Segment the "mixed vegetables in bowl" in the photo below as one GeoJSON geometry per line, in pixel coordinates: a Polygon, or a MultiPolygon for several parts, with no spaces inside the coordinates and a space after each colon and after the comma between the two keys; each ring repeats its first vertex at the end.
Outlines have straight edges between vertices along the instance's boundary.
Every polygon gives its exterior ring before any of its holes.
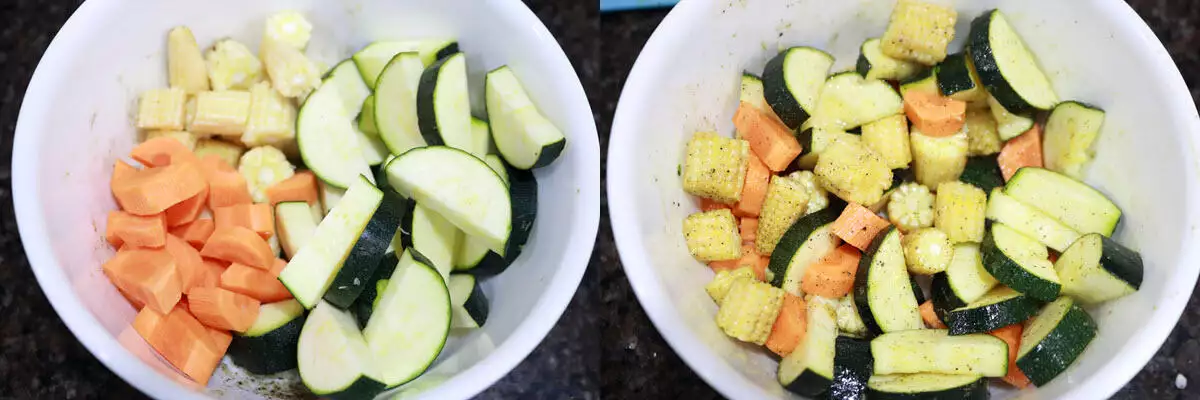
{"type": "Polygon", "coordinates": [[[839,398],[987,398],[992,381],[1018,388],[1045,385],[1068,369],[1096,335],[1097,327],[1089,313],[1095,306],[1136,292],[1142,283],[1141,255],[1110,238],[1121,219],[1121,209],[1104,194],[1082,182],[1105,118],[1104,110],[1083,101],[1060,99],[1019,34],[998,9],[974,17],[963,49],[950,49],[958,14],[953,8],[912,0],[898,0],[883,35],[863,42],[854,70],[831,73],[835,58],[818,48],[789,47],[770,59],[761,74],[743,73],[733,137],[698,131],[687,143],[680,175],[685,191],[699,198],[701,210],[683,220],[684,239],[693,258],[708,263],[716,275],[705,288],[718,306],[715,324],[733,339],[760,345],[779,357],[778,383],[802,396],[839,398]]]}

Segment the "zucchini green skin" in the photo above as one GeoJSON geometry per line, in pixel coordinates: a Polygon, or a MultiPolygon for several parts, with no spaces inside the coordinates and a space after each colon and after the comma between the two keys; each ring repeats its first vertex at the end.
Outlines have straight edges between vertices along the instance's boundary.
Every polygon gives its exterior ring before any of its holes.
{"type": "Polygon", "coordinates": [[[935,313],[943,322],[947,322],[948,315],[952,310],[963,307],[967,304],[954,293],[949,281],[948,277],[945,271],[932,276],[931,285],[931,300],[935,313]]]}
{"type": "Polygon", "coordinates": [[[799,142],[802,148],[801,152],[798,156],[803,156],[808,154],[812,152],[812,134],[813,136],[812,128],[808,128],[796,134],[797,141],[799,142]]]}
{"type": "Polygon", "coordinates": [[[790,53],[794,50],[809,50],[822,52],[832,60],[832,56],[822,51],[807,47],[792,47],[781,52],[769,61],[765,67],[762,76],[762,80],[764,88],[764,96],[767,102],[785,125],[794,130],[810,118],[810,110],[805,109],[790,91],[785,78],[786,61],[790,53]]]}
{"type": "Polygon", "coordinates": [[[465,275],[471,277],[472,281],[472,289],[462,306],[478,326],[482,326],[486,323],[490,310],[489,301],[474,276],[470,275],[465,275]]]}
{"type": "Polygon", "coordinates": [[[784,234],[771,255],[768,270],[772,273],[770,283],[776,287],[783,287],[793,255],[798,252],[812,234],[820,228],[834,222],[841,213],[841,208],[831,202],[829,206],[819,211],[800,217],[784,234]]]}
{"type": "Polygon", "coordinates": [[[1015,114],[1026,114],[1039,109],[1026,101],[1010,84],[1004,77],[996,59],[989,39],[991,25],[994,16],[1000,11],[993,9],[978,16],[971,22],[966,45],[982,84],[986,87],[988,92],[1006,109],[1015,114]]]}
{"type": "Polygon", "coordinates": [[[867,391],[867,383],[873,371],[873,360],[869,340],[860,339],[843,336],[839,336],[836,341],[836,347],[834,363],[834,375],[829,388],[828,398],[832,400],[857,400],[863,398],[867,391]]]}
{"type": "Polygon", "coordinates": [[[901,169],[893,169],[893,178],[892,185],[888,188],[889,191],[897,188],[903,184],[906,183],[915,181],[915,175],[911,168],[905,168],[901,169]]]}
{"type": "Polygon", "coordinates": [[[1097,329],[1095,322],[1087,312],[1072,302],[1070,308],[1050,333],[1024,355],[1020,355],[1015,362],[1017,366],[1036,386],[1043,386],[1069,367],[1095,337],[1097,329]]]}
{"type": "Polygon", "coordinates": [[[441,135],[436,112],[437,87],[443,66],[451,57],[441,57],[439,52],[438,60],[427,68],[422,74],[418,84],[417,97],[417,113],[418,127],[422,136],[429,146],[442,146],[446,145],[441,135]]]}
{"type": "Polygon", "coordinates": [[[253,374],[264,375],[277,373],[297,368],[297,344],[305,319],[305,315],[301,314],[287,323],[271,331],[259,336],[244,336],[235,334],[228,350],[228,354],[232,362],[253,374]]]}
{"type": "Polygon", "coordinates": [[[990,393],[988,388],[987,379],[981,378],[962,386],[936,391],[907,393],[887,392],[874,389],[868,389],[867,398],[873,400],[879,399],[882,400],[986,400],[990,398],[990,393]]]}
{"type": "Polygon", "coordinates": [[[916,300],[917,304],[923,304],[927,300],[923,290],[922,289],[915,276],[910,276],[910,284],[912,287],[913,293],[916,300]]]}
{"type": "Polygon", "coordinates": [[[543,147],[541,152],[538,158],[533,165],[532,168],[539,168],[547,166],[557,159],[564,150],[566,145],[566,139],[564,139],[557,141],[543,147]]]}
{"type": "MultiPolygon", "coordinates": [[[[854,302],[861,318],[868,331],[869,336],[885,333],[876,320],[874,313],[870,306],[871,286],[869,282],[869,278],[871,267],[882,246],[891,234],[896,229],[894,225],[890,225],[878,233],[870,245],[862,254],[855,277],[853,289],[850,295],[854,296],[854,302]]],[[[909,282],[912,286],[912,291],[915,300],[925,296],[917,296],[916,292],[920,291],[920,287],[913,282],[911,275],[909,282]]]]}
{"type": "Polygon", "coordinates": [[[947,96],[966,91],[976,88],[975,83],[971,76],[971,72],[966,60],[967,55],[962,52],[948,55],[935,69],[937,84],[942,95],[947,96]]]}
{"type": "Polygon", "coordinates": [[[1099,235],[1101,240],[1102,248],[1100,262],[1101,267],[1117,278],[1127,283],[1136,290],[1140,289],[1143,279],[1144,270],[1143,261],[1139,253],[1126,247],[1104,235],[1099,235]]]}
{"type": "Polygon", "coordinates": [[[366,324],[373,312],[375,300],[381,293],[376,283],[381,280],[388,279],[392,274],[397,266],[398,262],[398,257],[395,253],[389,252],[383,256],[373,274],[367,282],[363,290],[357,299],[351,305],[350,310],[355,316],[360,329],[365,328],[366,324]]]}
{"type": "Polygon", "coordinates": [[[786,390],[807,397],[814,398],[827,393],[832,381],[828,378],[824,377],[810,369],[805,369],[796,379],[784,386],[786,390]]]}
{"type": "Polygon", "coordinates": [[[527,170],[521,170],[506,164],[510,185],[509,187],[513,219],[511,232],[504,256],[489,251],[477,265],[470,269],[459,271],[481,277],[494,276],[506,270],[519,256],[528,240],[536,221],[538,205],[538,183],[533,173],[527,170]]]}
{"type": "Polygon", "coordinates": [[[1028,272],[1016,261],[1008,257],[996,244],[992,232],[992,227],[989,226],[981,246],[982,261],[986,270],[1001,283],[1029,296],[1035,299],[1045,301],[1051,301],[1057,298],[1061,289],[1061,284],[1045,280],[1028,272]]]}
{"type": "Polygon", "coordinates": [[[352,248],[323,298],[333,305],[344,309],[349,307],[359,297],[378,266],[392,240],[405,213],[404,202],[394,191],[382,190],[384,198],[367,224],[358,240],[352,248]]]}
{"type": "Polygon", "coordinates": [[[435,60],[439,61],[444,59],[450,56],[460,52],[459,43],[456,41],[450,43],[438,50],[435,54],[435,60]]]}
{"type": "Polygon", "coordinates": [[[1023,322],[1036,314],[1042,303],[1024,295],[1017,296],[997,303],[971,308],[958,308],[947,313],[944,322],[948,326],[950,335],[961,335],[987,332],[1007,326],[1023,322]]]}
{"type": "Polygon", "coordinates": [[[1005,183],[1002,175],[995,155],[969,157],[963,172],[960,176],[959,180],[977,187],[981,189],[986,193],[990,193],[995,187],[1003,187],[1005,183]]]}

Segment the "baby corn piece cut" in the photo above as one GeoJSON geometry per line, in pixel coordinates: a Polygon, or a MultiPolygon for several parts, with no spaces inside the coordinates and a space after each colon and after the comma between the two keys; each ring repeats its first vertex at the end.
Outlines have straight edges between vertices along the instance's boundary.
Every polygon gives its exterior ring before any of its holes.
{"type": "Polygon", "coordinates": [[[194,150],[196,157],[201,159],[210,154],[215,155],[232,167],[237,168],[242,154],[246,151],[245,148],[237,144],[215,139],[199,139],[194,150]]]}
{"type": "Polygon", "coordinates": [[[891,186],[893,175],[881,156],[870,149],[859,140],[836,140],[822,153],[814,170],[819,183],[828,191],[847,201],[867,205],[875,204],[881,200],[885,191],[891,186]]]}
{"type": "Polygon", "coordinates": [[[805,215],[810,199],[810,190],[806,187],[798,172],[785,177],[773,176],[769,184],[767,193],[762,210],[759,217],[759,225],[756,233],[755,248],[761,254],[771,254],[784,234],[801,216],[805,215]]]}
{"type": "Polygon", "coordinates": [[[196,103],[196,114],[190,126],[192,132],[200,134],[209,134],[225,136],[241,136],[245,130],[250,112],[251,94],[247,91],[210,91],[197,94],[196,103]]]}
{"type": "Polygon", "coordinates": [[[185,126],[185,107],[187,99],[186,91],[179,88],[149,89],[140,95],[136,125],[138,129],[157,130],[183,130],[185,126]]]}
{"type": "Polygon", "coordinates": [[[273,87],[286,97],[291,98],[300,98],[305,96],[320,84],[320,71],[316,65],[299,50],[289,45],[267,39],[260,48],[265,67],[273,87]]]}
{"type": "Polygon", "coordinates": [[[929,66],[936,64],[946,58],[948,45],[954,38],[954,28],[957,18],[957,12],[952,8],[924,2],[919,0],[898,0],[892,12],[888,26],[881,39],[881,51],[889,57],[916,62],[929,66]]]}
{"type": "Polygon", "coordinates": [[[752,279],[740,279],[734,282],[723,298],[716,319],[717,324],[727,335],[743,341],[761,345],[766,341],[782,306],[784,291],[769,284],[752,279]]]}
{"type": "Polygon", "coordinates": [[[683,188],[688,193],[727,204],[733,204],[740,200],[748,167],[749,145],[748,141],[723,137],[711,132],[697,132],[687,144],[683,175],[683,188]]]}
{"type": "Polygon", "coordinates": [[[189,94],[207,91],[210,87],[206,64],[202,53],[190,29],[185,26],[178,26],[168,32],[168,74],[170,87],[182,89],[189,94]]]}
{"type": "Polygon", "coordinates": [[[706,291],[719,307],[735,282],[742,279],[757,280],[756,275],[753,269],[749,267],[742,267],[737,269],[727,270],[722,270],[715,275],[712,281],[705,286],[706,291]]]}
{"type": "Polygon", "coordinates": [[[267,18],[264,36],[264,40],[270,40],[280,43],[302,50],[306,47],[309,41],[313,27],[311,23],[300,13],[295,11],[282,11],[267,18]]]}
{"type": "Polygon", "coordinates": [[[702,261],[733,260],[741,257],[741,237],[737,222],[730,209],[723,208],[718,210],[696,213],[686,217],[683,223],[683,231],[688,249],[695,258],[702,261]]]}
{"type": "Polygon", "coordinates": [[[250,89],[251,100],[248,121],[241,140],[247,146],[273,145],[279,147],[295,138],[295,126],[297,110],[291,101],[278,93],[265,82],[259,82],[250,89]]]}
{"type": "Polygon", "coordinates": [[[283,152],[276,147],[268,146],[259,146],[251,149],[243,154],[237,168],[239,172],[246,180],[253,201],[257,203],[265,203],[269,200],[266,194],[266,190],[277,183],[293,176],[295,167],[289,163],[283,152]]]}
{"type": "Polygon", "coordinates": [[[257,57],[243,44],[231,39],[225,39],[217,42],[208,50],[206,57],[209,78],[214,91],[235,90],[248,90],[250,86],[263,78],[263,65],[257,57]]]}

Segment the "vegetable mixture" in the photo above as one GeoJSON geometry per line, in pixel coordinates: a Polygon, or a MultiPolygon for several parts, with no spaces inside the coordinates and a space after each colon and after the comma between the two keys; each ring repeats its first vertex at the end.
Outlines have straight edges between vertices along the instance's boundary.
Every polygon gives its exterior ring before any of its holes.
{"type": "Polygon", "coordinates": [[[700,198],[701,210],[682,221],[687,249],[717,274],[705,288],[719,307],[715,322],[729,337],[764,346],[779,357],[778,382],[792,392],[814,398],[987,399],[989,380],[1001,381],[1017,388],[1047,384],[1070,367],[1096,335],[1097,326],[1086,309],[1136,292],[1144,276],[1141,255],[1111,239],[1122,212],[1107,196],[1081,181],[1104,121],[1105,111],[1081,101],[1060,100],[1037,61],[1000,10],[990,10],[971,21],[965,48],[951,54],[957,11],[917,0],[898,0],[883,36],[863,42],[855,70],[830,74],[835,59],[820,49],[802,46],[785,49],[767,63],[761,75],[742,74],[734,137],[699,131],[688,141],[681,175],[685,191],[700,198]]]}

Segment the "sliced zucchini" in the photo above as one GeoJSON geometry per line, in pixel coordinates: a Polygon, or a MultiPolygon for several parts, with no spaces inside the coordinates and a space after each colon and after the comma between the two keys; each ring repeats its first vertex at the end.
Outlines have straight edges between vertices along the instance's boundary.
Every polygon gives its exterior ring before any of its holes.
{"type": "Polygon", "coordinates": [[[943,272],[933,275],[931,279],[931,300],[935,313],[943,322],[946,321],[948,313],[953,310],[965,306],[966,302],[959,298],[952,289],[947,278],[947,274],[943,272]]]}
{"type": "Polygon", "coordinates": [[[367,281],[362,292],[349,309],[353,312],[361,329],[365,327],[377,304],[380,297],[386,287],[388,281],[395,269],[399,261],[397,256],[394,252],[389,252],[384,255],[374,273],[367,281]]]}
{"type": "Polygon", "coordinates": [[[1021,113],[1037,110],[1048,110],[1058,102],[1058,98],[1046,75],[1040,68],[1034,56],[1017,33],[999,10],[991,10],[973,20],[967,40],[971,56],[981,81],[991,95],[1008,110],[1021,113]]]}
{"type": "Polygon", "coordinates": [[[389,62],[395,55],[405,52],[414,52],[418,53],[423,64],[422,66],[431,64],[441,57],[458,51],[457,41],[441,39],[425,40],[395,41],[383,41],[373,42],[354,54],[352,58],[364,81],[370,88],[377,89],[377,80],[389,62]]]}
{"type": "Polygon", "coordinates": [[[259,307],[259,313],[253,324],[244,332],[234,334],[228,352],[231,361],[252,374],[267,375],[297,368],[297,345],[305,319],[305,309],[298,301],[290,299],[285,301],[263,304],[259,307]]]}
{"type": "Polygon", "coordinates": [[[411,149],[425,146],[426,142],[420,131],[417,112],[417,94],[424,69],[419,54],[412,52],[402,52],[394,56],[386,65],[379,77],[374,96],[374,110],[372,114],[380,137],[392,154],[402,154],[411,149]]]}
{"type": "Polygon", "coordinates": [[[503,66],[487,73],[485,85],[485,96],[494,141],[500,153],[509,164],[519,169],[527,170],[548,165],[558,158],[566,146],[566,139],[561,130],[545,117],[532,101],[517,77],[508,66],[503,66]]]}
{"type": "Polygon", "coordinates": [[[296,347],[299,374],[302,382],[315,395],[326,398],[342,400],[373,398],[387,387],[378,368],[380,364],[368,348],[363,336],[349,312],[341,310],[326,302],[318,300],[318,304],[307,317],[299,336],[296,347]]]}
{"type": "Polygon", "coordinates": [[[314,172],[322,181],[339,188],[346,188],[355,183],[360,175],[370,175],[370,169],[358,145],[355,131],[350,118],[346,114],[337,86],[323,84],[307,97],[299,111],[296,123],[296,138],[300,153],[306,166],[314,172]]]}
{"type": "Polygon", "coordinates": [[[982,297],[998,284],[997,280],[988,273],[983,265],[978,243],[960,243],[955,246],[952,259],[945,273],[945,279],[954,296],[962,303],[973,302],[982,297]]]}
{"type": "Polygon", "coordinates": [[[1063,252],[1082,235],[1078,232],[1046,214],[1005,194],[1001,188],[995,188],[990,194],[987,207],[987,219],[1002,223],[1030,238],[1034,239],[1059,252],[1063,252]]]}
{"type": "Polygon", "coordinates": [[[483,240],[467,235],[464,242],[476,250],[464,250],[461,245],[456,257],[457,269],[480,277],[493,276],[506,270],[516,259],[520,254],[530,235],[535,222],[538,204],[537,197],[538,187],[533,172],[507,167],[508,174],[512,179],[509,193],[511,198],[513,218],[513,229],[503,257],[498,254],[487,249],[483,240]],[[465,251],[481,258],[472,266],[468,268],[469,262],[461,261],[465,251]],[[483,249],[482,256],[479,249],[483,249]]]}
{"type": "MultiPolygon", "coordinates": [[[[510,181],[508,171],[510,169],[500,156],[495,154],[488,154],[481,159],[499,176],[506,186],[510,185],[510,181]]],[[[484,126],[483,127],[485,134],[487,133],[487,127],[486,122],[483,122],[484,126]]]]}
{"type": "Polygon", "coordinates": [[[372,135],[362,131],[357,125],[351,124],[352,128],[355,134],[357,144],[360,150],[363,159],[371,167],[381,165],[390,154],[386,145],[378,135],[372,135]]]}
{"type": "Polygon", "coordinates": [[[474,138],[471,124],[470,103],[467,80],[466,54],[457,53],[436,62],[425,70],[420,79],[417,94],[417,117],[419,130],[426,142],[431,145],[445,145],[463,150],[479,158],[487,153],[487,146],[477,146],[478,141],[474,138]]]}
{"type": "Polygon", "coordinates": [[[935,69],[936,79],[940,93],[945,96],[958,100],[970,102],[977,102],[986,101],[987,93],[980,81],[970,57],[963,52],[948,55],[935,69]]]}
{"type": "Polygon", "coordinates": [[[851,129],[886,117],[903,113],[903,103],[901,97],[891,85],[884,81],[876,79],[866,79],[854,72],[845,72],[833,75],[825,82],[815,109],[812,115],[813,120],[812,124],[816,127],[834,127],[842,129],[851,129]]]}
{"type": "Polygon", "coordinates": [[[987,381],[978,375],[964,375],[921,373],[917,374],[873,375],[868,382],[868,399],[890,400],[986,400],[990,398],[987,381]]]}
{"type": "Polygon", "coordinates": [[[911,91],[930,93],[940,93],[940,89],[938,84],[936,75],[933,69],[926,69],[918,73],[906,80],[902,80],[899,86],[899,90],[902,95],[911,91]]]}
{"type": "Polygon", "coordinates": [[[279,279],[302,305],[310,309],[317,305],[318,301],[331,286],[343,263],[347,258],[383,200],[385,195],[364,177],[360,177],[358,182],[345,192],[345,196],[333,209],[327,218],[323,219],[309,241],[320,245],[303,246],[280,273],[279,279]]]}
{"type": "Polygon", "coordinates": [[[475,276],[467,274],[451,274],[447,284],[450,295],[452,312],[451,328],[466,328],[470,329],[482,327],[487,319],[489,312],[489,302],[482,290],[475,276]]]}
{"type": "Polygon", "coordinates": [[[796,129],[808,119],[817,106],[826,77],[835,59],[826,52],[810,47],[793,47],[783,51],[768,62],[764,69],[762,80],[766,102],[789,128],[796,129]]]}
{"type": "Polygon", "coordinates": [[[892,225],[877,235],[860,260],[855,278],[853,294],[855,304],[864,323],[871,333],[891,332],[914,329],[921,329],[924,325],[921,319],[917,303],[907,270],[899,231],[892,225]]]}
{"type": "Polygon", "coordinates": [[[814,398],[828,391],[834,375],[834,363],[838,333],[835,312],[831,305],[823,301],[808,301],[806,310],[807,326],[805,335],[800,345],[791,353],[779,362],[778,380],[788,390],[799,395],[814,398]]]}
{"type": "Polygon", "coordinates": [[[389,191],[380,191],[383,195],[383,199],[376,209],[340,267],[333,280],[323,297],[328,302],[340,308],[347,308],[359,297],[385,254],[406,211],[405,201],[396,194],[389,191]]]}
{"type": "Polygon", "coordinates": [[[741,102],[747,103],[762,111],[769,111],[773,112],[770,105],[766,101],[763,81],[757,76],[748,72],[743,72],[741,79],[739,98],[741,102]]]}
{"type": "Polygon", "coordinates": [[[374,94],[370,94],[363,102],[359,113],[358,114],[358,126],[359,130],[369,134],[378,136],[379,132],[375,122],[374,111],[374,107],[375,99],[374,94]]]}
{"type": "Polygon", "coordinates": [[[862,338],[867,337],[869,333],[858,312],[858,310],[854,303],[854,299],[852,294],[840,298],[836,309],[837,323],[840,333],[862,338]]]}
{"type": "Polygon", "coordinates": [[[1077,179],[1081,179],[1083,167],[1094,157],[1092,146],[1099,134],[1105,118],[1105,111],[1077,101],[1065,101],[1055,106],[1046,121],[1043,149],[1046,168],[1059,172],[1077,179]]]}
{"type": "MultiPolygon", "coordinates": [[[[496,167],[489,159],[502,160],[498,155],[495,155],[496,150],[492,142],[490,124],[486,120],[475,117],[471,117],[471,147],[485,149],[485,153],[491,153],[483,157],[495,171],[496,167]]],[[[502,174],[502,178],[506,180],[508,179],[499,171],[498,174],[502,174]]],[[[500,164],[502,170],[503,163],[500,164]]]]}
{"type": "Polygon", "coordinates": [[[402,255],[363,331],[367,345],[379,368],[380,381],[390,388],[409,382],[428,369],[444,347],[449,332],[451,317],[451,304],[449,292],[440,274],[430,266],[416,259],[412,250],[407,250],[402,255]]]}
{"type": "Polygon", "coordinates": [[[836,340],[836,349],[834,361],[834,372],[829,391],[829,398],[833,400],[856,400],[865,398],[868,381],[872,374],[873,366],[870,343],[868,340],[839,336],[836,340]]]}
{"type": "Polygon", "coordinates": [[[975,334],[956,336],[950,336],[945,329],[916,329],[882,334],[871,341],[871,349],[874,360],[874,375],[926,373],[977,375],[989,377],[1001,377],[1007,375],[1008,361],[1008,351],[1007,344],[999,338],[986,334],[975,334]]]}
{"type": "Polygon", "coordinates": [[[819,156],[823,153],[826,148],[836,140],[851,138],[850,140],[861,140],[859,137],[844,130],[832,127],[814,127],[802,131],[797,137],[802,147],[802,152],[798,162],[800,168],[812,170],[819,160],[819,156]]]}
{"type": "Polygon", "coordinates": [[[771,255],[767,273],[770,283],[796,296],[802,296],[801,285],[804,272],[809,265],[820,259],[836,248],[841,240],[832,232],[832,225],[841,213],[840,207],[830,207],[823,210],[800,217],[783,235],[771,255]]]}
{"type": "Polygon", "coordinates": [[[389,184],[399,192],[441,215],[468,234],[485,239],[490,250],[504,256],[514,221],[508,187],[486,163],[468,153],[453,148],[441,146],[430,146],[409,151],[393,159],[386,167],[389,184]]]}
{"type": "Polygon", "coordinates": [[[1052,301],[1057,297],[1062,286],[1052,264],[1048,259],[1048,253],[1044,245],[1024,235],[1002,223],[994,222],[990,226],[981,246],[982,259],[986,270],[1001,283],[1019,292],[1042,301],[1052,301]]]}
{"type": "Polygon", "coordinates": [[[318,222],[313,213],[312,208],[306,201],[288,201],[278,203],[275,208],[275,215],[276,229],[281,246],[286,256],[290,259],[294,257],[300,249],[306,246],[316,230],[318,222]]]}
{"type": "Polygon", "coordinates": [[[1023,331],[1015,365],[1037,386],[1043,386],[1067,369],[1084,350],[1096,335],[1097,327],[1092,317],[1069,297],[1061,297],[1045,306],[1023,331]]]}
{"type": "Polygon", "coordinates": [[[996,121],[997,127],[997,133],[1002,141],[1007,141],[1020,135],[1033,128],[1035,122],[1032,117],[1025,115],[1011,112],[1005,108],[993,97],[989,97],[987,101],[994,120],[996,121]]]}
{"type": "Polygon", "coordinates": [[[337,86],[339,95],[346,115],[352,118],[358,116],[366,99],[371,93],[371,89],[367,86],[352,60],[348,59],[337,64],[322,80],[322,85],[330,85],[337,86]]]}
{"type": "Polygon", "coordinates": [[[947,314],[945,322],[949,329],[950,335],[960,335],[976,333],[983,333],[1007,326],[1023,322],[1037,313],[1041,303],[1008,287],[998,286],[983,296],[965,306],[952,310],[947,314]]]}
{"type": "Polygon", "coordinates": [[[987,193],[991,192],[995,188],[1004,186],[1004,180],[1002,175],[995,155],[985,155],[969,157],[961,174],[959,180],[977,187],[987,193]]]}
{"type": "Polygon", "coordinates": [[[936,188],[940,183],[957,181],[964,170],[967,160],[968,142],[966,133],[961,131],[951,136],[939,137],[928,136],[921,132],[914,126],[910,131],[910,142],[913,160],[912,167],[916,181],[930,188],[936,188]]]}
{"type": "Polygon", "coordinates": [[[1054,265],[1062,283],[1062,294],[1073,297],[1084,304],[1093,304],[1118,298],[1133,293],[1139,289],[1143,279],[1143,264],[1140,254],[1123,246],[1112,239],[1093,233],[1082,236],[1063,252],[1054,265]]]}
{"type": "Polygon", "coordinates": [[[448,278],[455,262],[455,254],[458,246],[463,239],[463,234],[457,227],[437,213],[424,206],[421,202],[414,206],[412,211],[402,223],[400,232],[405,248],[414,249],[427,258],[435,269],[444,279],[448,278]]]}
{"type": "Polygon", "coordinates": [[[856,63],[856,72],[868,79],[892,80],[901,81],[908,79],[920,72],[924,67],[917,63],[891,58],[881,52],[879,37],[865,40],[860,47],[860,53],[856,63]]]}
{"type": "Polygon", "coordinates": [[[1098,233],[1110,237],[1120,220],[1122,212],[1114,203],[1101,193],[1088,185],[1069,177],[1043,168],[1026,167],[1018,170],[1005,186],[1004,193],[1019,201],[1038,209],[1067,226],[1081,233],[1098,233]]]}

